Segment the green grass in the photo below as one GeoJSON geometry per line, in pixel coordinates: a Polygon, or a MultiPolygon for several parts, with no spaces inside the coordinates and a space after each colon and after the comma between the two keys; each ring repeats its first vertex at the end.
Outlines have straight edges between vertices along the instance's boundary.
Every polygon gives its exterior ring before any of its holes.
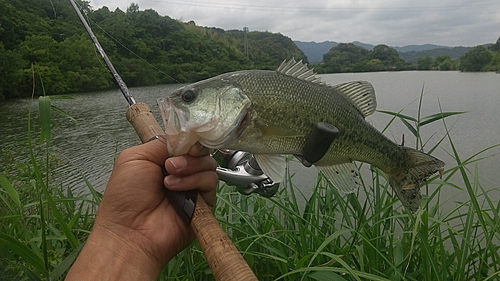
{"type": "MultiPolygon", "coordinates": [[[[215,212],[216,217],[260,280],[500,280],[500,203],[490,199],[489,193],[498,192],[498,188],[484,188],[478,180],[477,164],[493,147],[489,147],[468,158],[462,158],[456,149],[450,136],[445,131],[435,146],[430,147],[421,135],[421,127],[433,122],[442,122],[448,131],[445,118],[460,113],[440,113],[422,118],[405,116],[400,113],[386,112],[394,117],[387,126],[396,120],[402,120],[416,139],[417,148],[434,152],[438,147],[449,153],[455,162],[448,162],[442,179],[435,175],[427,182],[420,210],[416,214],[405,210],[392,192],[383,173],[373,166],[360,165],[364,175],[363,187],[354,194],[341,194],[319,175],[311,196],[306,198],[293,183],[294,175],[290,173],[275,197],[268,199],[257,196],[242,196],[232,186],[220,185],[215,212]],[[442,192],[451,190],[467,193],[468,199],[451,207],[443,207],[443,203],[450,203],[442,192]]],[[[58,111],[51,104],[50,97],[40,99],[41,141],[36,141],[29,127],[28,141],[22,144],[29,156],[27,162],[19,162],[11,169],[0,174],[0,280],[61,280],[84,243],[93,224],[95,210],[100,201],[100,195],[90,184],[88,195],[76,196],[68,189],[57,184],[51,173],[59,160],[50,148],[50,112],[58,111]]],[[[212,275],[198,245],[194,244],[169,262],[159,280],[213,280],[212,275]]],[[[2,155],[4,159],[16,159],[4,151],[2,155]]]]}
{"type": "MultiPolygon", "coordinates": [[[[430,189],[435,190],[427,199],[436,201],[431,208],[424,208],[415,214],[405,211],[389,190],[382,173],[373,168],[371,182],[356,194],[341,195],[320,176],[311,196],[302,210],[297,207],[298,195],[290,182],[272,200],[254,196],[246,197],[235,193],[231,187],[223,186],[218,196],[216,215],[219,220],[260,280],[500,280],[499,245],[500,237],[499,221],[500,203],[490,201],[481,186],[476,182],[472,182],[471,193],[481,204],[478,210],[472,200],[459,203],[455,209],[445,210],[439,208],[441,184],[449,184],[440,180],[430,183],[430,189]]],[[[163,280],[209,280],[211,277],[198,247],[194,246],[177,257],[165,270],[163,280]]],[[[456,165],[447,175],[462,168],[456,165]]]]}
{"type": "Polygon", "coordinates": [[[93,224],[95,211],[101,195],[90,187],[91,195],[85,196],[74,196],[71,189],[59,186],[54,178],[53,171],[59,161],[50,146],[51,132],[50,128],[51,114],[54,111],[65,114],[64,112],[51,104],[51,97],[45,96],[38,99],[41,127],[39,141],[35,141],[31,127],[31,109],[28,120],[27,141],[21,143],[24,150],[19,154],[28,155],[27,160],[17,160],[16,153],[6,150],[2,150],[2,160],[16,162],[13,166],[4,164],[4,170],[0,176],[0,237],[0,280],[57,280],[62,279],[79,252],[90,231],[93,224]]]}

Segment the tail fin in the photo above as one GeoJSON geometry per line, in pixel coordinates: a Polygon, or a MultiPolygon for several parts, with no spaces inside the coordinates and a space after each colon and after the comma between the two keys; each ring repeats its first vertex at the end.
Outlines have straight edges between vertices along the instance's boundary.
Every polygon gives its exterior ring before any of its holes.
{"type": "Polygon", "coordinates": [[[405,207],[414,212],[419,209],[421,196],[420,193],[420,184],[436,172],[443,173],[445,163],[434,157],[413,149],[405,147],[406,157],[406,167],[401,167],[394,173],[388,173],[389,183],[405,207]]]}

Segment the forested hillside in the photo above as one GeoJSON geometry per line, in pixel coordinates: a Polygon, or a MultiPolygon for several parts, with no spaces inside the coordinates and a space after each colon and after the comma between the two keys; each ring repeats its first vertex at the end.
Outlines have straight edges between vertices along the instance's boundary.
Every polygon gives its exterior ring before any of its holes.
{"type": "Polygon", "coordinates": [[[482,45],[470,48],[466,51],[460,47],[452,48],[448,49],[462,54],[451,56],[452,52],[445,54],[440,53],[441,49],[437,49],[426,52],[420,52],[420,56],[415,56],[410,60],[397,51],[396,49],[383,44],[375,46],[370,50],[352,43],[341,43],[331,48],[328,52],[323,55],[323,62],[313,66],[318,73],[364,72],[377,71],[425,70],[437,70],[484,71],[500,71],[500,37],[495,44],[482,45]]]}
{"type": "MultiPolygon", "coordinates": [[[[129,86],[141,86],[165,83],[192,82],[226,72],[244,69],[274,69],[282,60],[294,57],[298,59],[307,59],[290,38],[283,35],[264,32],[247,32],[248,44],[248,58],[244,52],[244,40],[243,31],[225,31],[221,29],[200,27],[193,22],[184,23],[166,16],[159,15],[155,10],[140,10],[138,5],[133,3],[124,12],[119,9],[112,11],[105,7],[95,10],[90,6],[89,1],[76,1],[83,9],[94,32],[119,73],[129,86]]],[[[115,83],[68,0],[0,0],[0,99],[27,96],[31,95],[35,79],[35,94],[40,95],[44,91],[48,94],[101,90],[113,87],[115,83]]]]}
{"type": "Polygon", "coordinates": [[[398,53],[395,49],[383,44],[376,46],[371,50],[358,46],[353,43],[341,43],[329,50],[328,52],[323,55],[323,62],[315,67],[319,73],[361,72],[377,71],[400,70],[408,70],[415,69],[415,66],[401,59],[398,53]]]}
{"type": "Polygon", "coordinates": [[[420,51],[412,51],[404,52],[398,51],[402,59],[414,64],[417,64],[419,58],[431,57],[435,58],[441,56],[447,56],[455,60],[459,60],[461,56],[462,56],[473,48],[469,47],[447,47],[445,48],[439,48],[431,49],[420,51]]]}
{"type": "MultiPolygon", "coordinates": [[[[291,39],[281,34],[254,31],[247,33],[248,56],[244,50],[244,32],[240,30],[224,30],[213,27],[200,27],[194,22],[183,23],[150,9],[140,10],[138,5],[133,3],[124,11],[118,9],[111,11],[105,7],[94,10],[86,0],[77,0],[107,54],[126,83],[132,87],[166,83],[193,82],[225,72],[246,69],[275,69],[282,60],[293,58],[307,60],[304,54],[291,39]]],[[[34,90],[35,95],[102,90],[115,87],[115,83],[68,0],[0,0],[0,100],[7,98],[30,96],[34,90]]],[[[437,53],[403,55],[393,48],[382,44],[369,49],[353,44],[339,44],[324,54],[322,62],[314,67],[321,73],[400,70],[431,70],[494,71],[500,70],[500,37],[496,44],[471,48],[463,55],[464,49],[456,48],[457,56],[444,55],[437,53]]]]}

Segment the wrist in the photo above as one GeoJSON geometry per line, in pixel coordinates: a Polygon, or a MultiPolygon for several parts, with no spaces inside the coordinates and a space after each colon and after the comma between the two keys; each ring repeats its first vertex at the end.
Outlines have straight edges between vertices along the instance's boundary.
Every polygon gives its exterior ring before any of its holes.
{"type": "Polygon", "coordinates": [[[99,225],[96,220],[96,224],[94,227],[82,250],[67,276],[67,280],[157,280],[162,269],[163,265],[133,241],[127,238],[126,230],[122,233],[118,233],[111,231],[105,227],[99,225]]]}

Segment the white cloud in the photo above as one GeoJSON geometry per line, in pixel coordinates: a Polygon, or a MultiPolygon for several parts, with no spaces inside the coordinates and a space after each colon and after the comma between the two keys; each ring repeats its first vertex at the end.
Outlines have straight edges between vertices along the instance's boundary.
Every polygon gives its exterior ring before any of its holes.
{"type": "Polygon", "coordinates": [[[293,2],[281,0],[244,0],[240,1],[216,0],[211,1],[179,0],[138,0],[134,1],[108,0],[91,0],[91,5],[96,9],[106,5],[112,12],[117,6],[124,11],[133,2],[138,4],[141,9],[155,9],[159,14],[186,21],[194,20],[198,25],[216,27],[226,29],[241,29],[246,26],[251,30],[279,32],[295,40],[321,42],[326,40],[341,42],[359,41],[372,44],[386,44],[394,46],[429,43],[453,46],[473,46],[486,43],[493,43],[500,35],[500,2],[496,0],[457,1],[449,0],[436,1],[432,0],[415,1],[411,0],[333,0],[320,0],[304,2],[293,2]]]}

